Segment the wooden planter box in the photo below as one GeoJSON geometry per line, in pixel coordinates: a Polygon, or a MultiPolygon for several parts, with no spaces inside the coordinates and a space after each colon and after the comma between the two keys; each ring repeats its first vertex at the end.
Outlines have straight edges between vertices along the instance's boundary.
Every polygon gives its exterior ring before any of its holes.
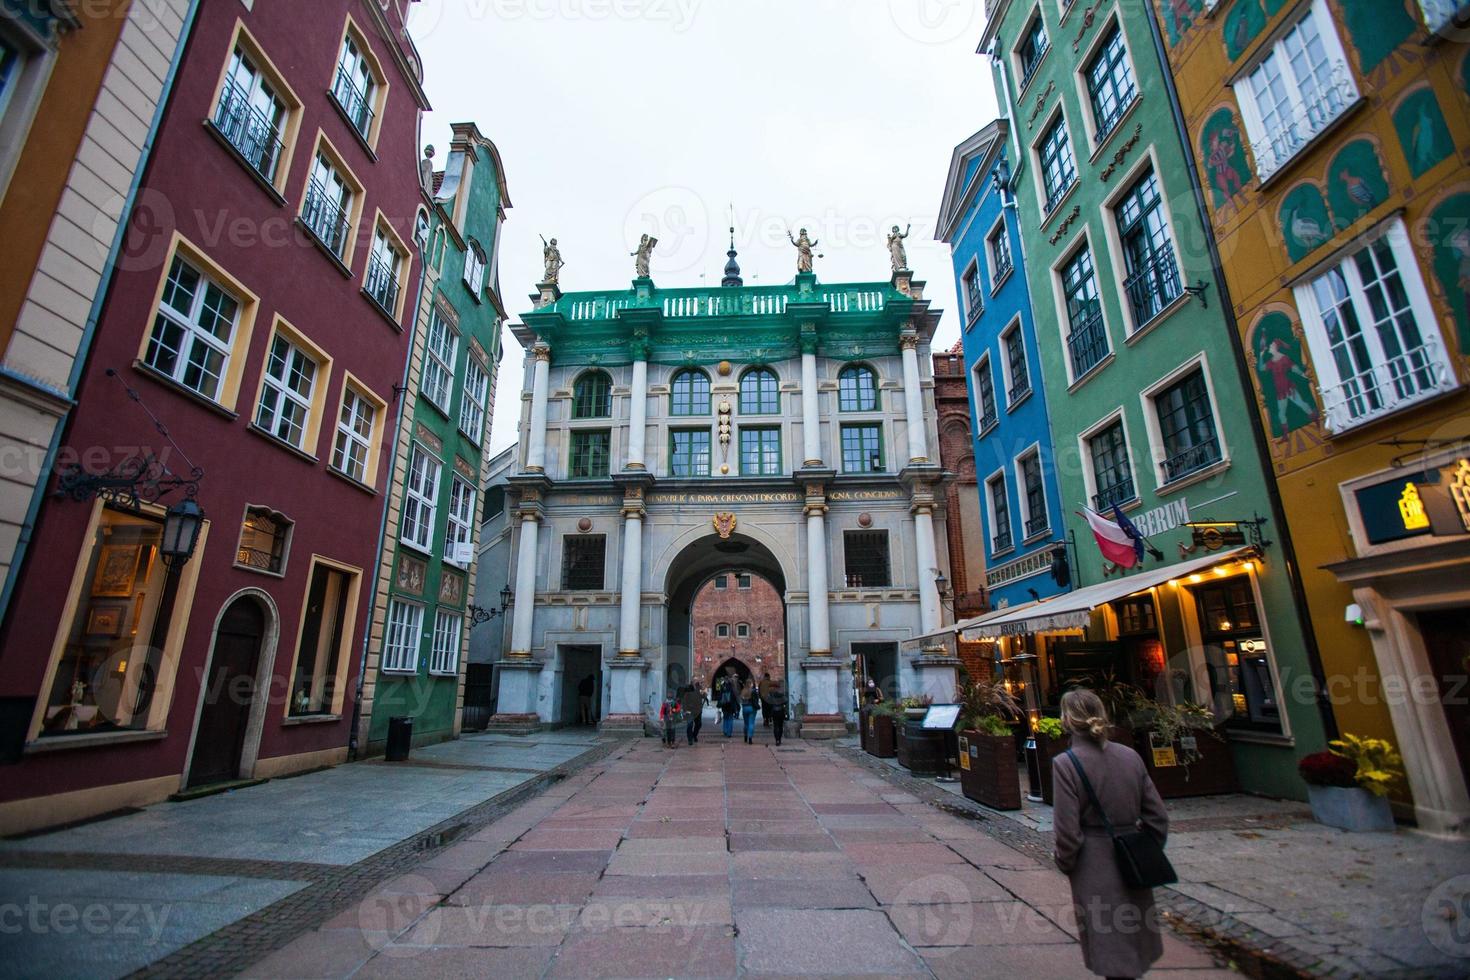
{"type": "MultiPolygon", "coordinates": [[[[1064,732],[1058,739],[1052,739],[1040,734],[1036,735],[1043,801],[1047,805],[1054,805],[1053,779],[1052,768],[1055,757],[1070,748],[1070,735],[1064,732]]],[[[1109,740],[1135,749],[1135,737],[1132,730],[1113,726],[1109,733],[1109,740]]]]}
{"type": "Polygon", "coordinates": [[[858,732],[860,739],[860,746],[865,753],[868,749],[869,709],[866,707],[859,708],[858,721],[858,732]]]}
{"type": "Polygon", "coordinates": [[[891,716],[869,712],[866,717],[864,749],[870,754],[878,758],[893,758],[896,754],[896,737],[894,720],[891,716]]]}
{"type": "Polygon", "coordinates": [[[945,772],[945,752],[953,748],[953,734],[937,730],[927,731],[922,728],[922,720],[911,719],[905,724],[896,726],[896,753],[899,763],[916,776],[937,776],[945,772]]]}
{"type": "Polygon", "coordinates": [[[960,766],[959,776],[963,795],[992,809],[1015,810],[1022,808],[1022,801],[1018,768],[1015,757],[1014,740],[1011,735],[993,735],[972,730],[964,730],[959,733],[958,742],[960,766]]]}
{"type": "MultiPolygon", "coordinates": [[[[1155,766],[1148,730],[1141,729],[1134,732],[1135,744],[1161,796],[1166,799],[1194,796],[1213,795],[1235,792],[1238,787],[1232,752],[1228,741],[1221,731],[1217,737],[1206,732],[1196,734],[1196,745],[1200,758],[1189,765],[1155,766]]],[[[1173,747],[1179,754],[1179,745],[1173,747]]]]}

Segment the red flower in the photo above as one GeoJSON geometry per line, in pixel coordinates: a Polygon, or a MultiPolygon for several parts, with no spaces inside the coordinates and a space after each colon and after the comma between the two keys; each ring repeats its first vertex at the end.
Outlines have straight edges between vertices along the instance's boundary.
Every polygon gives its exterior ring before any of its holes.
{"type": "Polygon", "coordinates": [[[1345,757],[1329,751],[1323,751],[1303,757],[1298,766],[1300,775],[1310,785],[1341,787],[1354,787],[1358,785],[1356,778],[1357,767],[1353,761],[1345,757]]]}

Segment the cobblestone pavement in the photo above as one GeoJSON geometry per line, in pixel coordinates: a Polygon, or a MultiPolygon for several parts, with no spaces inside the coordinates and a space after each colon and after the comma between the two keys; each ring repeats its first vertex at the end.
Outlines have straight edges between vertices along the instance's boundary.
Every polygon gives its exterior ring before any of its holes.
{"type": "MultiPolygon", "coordinates": [[[[764,731],[751,747],[707,728],[699,746],[669,749],[652,739],[634,740],[372,893],[346,911],[249,967],[251,977],[461,977],[1000,976],[1084,977],[1066,882],[1039,856],[989,835],[989,828],[1015,826],[1008,821],[977,821],[944,811],[837,748],[799,741],[775,748],[764,731]]],[[[1235,976],[1195,942],[1168,934],[1165,956],[1151,976],[1202,979],[1235,976]]]]}
{"type": "Polygon", "coordinates": [[[139,971],[158,976],[195,976],[234,973],[410,869],[430,870],[448,842],[478,830],[541,789],[621,746],[587,732],[557,732],[531,738],[479,735],[415,750],[409,763],[362,762],[181,803],[162,803],[139,812],[52,833],[0,842],[0,977],[111,978],[139,971]]]}
{"type": "MultiPolygon", "coordinates": [[[[1470,842],[1441,840],[1406,830],[1388,834],[1350,834],[1317,824],[1304,804],[1236,794],[1169,801],[1171,831],[1168,852],[1181,881],[1159,895],[1176,925],[1215,943],[1253,973],[1283,972],[1335,977],[1468,976],[1470,966],[1470,842]],[[1264,954],[1268,960],[1252,964],[1253,954],[1264,954]]],[[[877,760],[860,752],[852,738],[841,742],[837,752],[934,804],[982,816],[989,833],[1041,857],[1051,849],[1051,807],[1028,802],[1021,811],[1001,814],[960,797],[957,785],[914,779],[891,760],[877,760]]]]}

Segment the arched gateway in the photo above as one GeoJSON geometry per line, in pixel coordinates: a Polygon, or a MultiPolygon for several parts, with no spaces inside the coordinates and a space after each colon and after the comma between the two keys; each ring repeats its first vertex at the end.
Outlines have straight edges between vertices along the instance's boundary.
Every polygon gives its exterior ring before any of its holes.
{"type": "Polygon", "coordinates": [[[566,685],[580,682],[596,660],[602,729],[644,731],[668,687],[691,676],[690,608],[697,590],[715,575],[745,570],[772,582],[785,605],[779,645],[791,698],[806,737],[843,733],[853,711],[852,656],[888,649],[896,666],[895,694],[952,692],[957,662],[923,639],[942,625],[937,580],[945,567],[943,486],[947,476],[929,456],[936,439],[928,344],[938,318],[906,271],[880,283],[825,285],[803,271],[791,286],[744,288],[732,253],[723,288],[661,289],[642,277],[629,290],[562,294],[555,283],[540,284],[535,309],[513,327],[527,354],[520,465],[507,484],[513,507],[514,603],[492,727],[509,731],[565,722],[566,685]],[[605,397],[578,397],[579,384],[595,372],[605,397]]]}

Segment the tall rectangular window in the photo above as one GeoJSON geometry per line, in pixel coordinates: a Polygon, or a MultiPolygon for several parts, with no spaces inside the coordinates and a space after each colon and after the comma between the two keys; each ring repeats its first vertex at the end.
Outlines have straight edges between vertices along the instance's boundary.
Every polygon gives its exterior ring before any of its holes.
{"type": "Polygon", "coordinates": [[[384,230],[380,227],[375,230],[364,289],[379,307],[391,316],[396,316],[396,307],[400,288],[399,277],[401,255],[384,230]]]}
{"type": "Polygon", "coordinates": [[[436,612],[431,649],[429,673],[433,675],[453,676],[458,674],[458,667],[463,617],[457,610],[441,609],[436,612]]]}
{"type": "Polygon", "coordinates": [[[671,475],[678,477],[707,476],[710,472],[711,434],[709,429],[693,429],[689,430],[672,430],[670,434],[670,465],[671,475]]]}
{"type": "Polygon", "coordinates": [[[781,429],[773,427],[741,427],[739,436],[741,465],[741,474],[746,475],[779,475],[781,471],[781,448],[780,443],[781,429]]]}
{"type": "Polygon", "coordinates": [[[840,433],[843,471],[849,473],[883,472],[884,466],[881,424],[846,424],[841,426],[840,433]]]}
{"type": "Polygon", "coordinates": [[[1033,452],[1019,459],[1019,473],[1027,514],[1025,529],[1028,538],[1045,532],[1050,526],[1045,497],[1041,466],[1038,453],[1033,452]]]}
{"type": "Polygon", "coordinates": [[[424,610],[421,605],[394,598],[390,599],[381,658],[381,669],[390,672],[417,672],[424,610]]]}
{"type": "Polygon", "coordinates": [[[1123,424],[1121,418],[1088,438],[1088,448],[1096,491],[1093,497],[1093,508],[1100,512],[1105,512],[1115,504],[1122,504],[1132,500],[1137,496],[1132,479],[1123,424]]]}
{"type": "Polygon", "coordinates": [[[337,70],[332,87],[332,94],[359,134],[366,138],[370,131],[374,114],[373,101],[376,81],[370,67],[368,60],[350,33],[344,40],[337,70]]]}
{"type": "Polygon", "coordinates": [[[1069,324],[1067,343],[1074,380],[1082,377],[1105,358],[1108,352],[1108,346],[1099,296],[1090,249],[1084,245],[1062,269],[1062,282],[1069,324]]]}
{"type": "Polygon", "coordinates": [[[610,432],[606,430],[586,431],[572,431],[570,445],[569,474],[570,478],[594,478],[608,476],[610,471],[610,432]]]}
{"type": "Polygon", "coordinates": [[[345,177],[333,164],[324,153],[319,150],[312,165],[306,197],[301,215],[302,222],[329,250],[340,258],[345,256],[349,234],[350,214],[353,193],[345,177]]]}
{"type": "Polygon", "coordinates": [[[1137,91],[1124,46],[1120,27],[1115,24],[1097,54],[1086,68],[1085,76],[1096,129],[1096,140],[1099,144],[1108,136],[1136,97],[1137,91]]]}
{"type": "Polygon", "coordinates": [[[472,534],[475,509],[476,489],[456,476],[452,481],[449,507],[447,517],[447,529],[442,554],[443,560],[462,567],[468,567],[473,558],[472,534]]]}
{"type": "Polygon", "coordinates": [[[990,360],[988,355],[979,360],[974,369],[975,384],[979,421],[979,430],[982,435],[992,426],[996,424],[998,416],[990,360]]]}
{"type": "Polygon", "coordinates": [[[1044,211],[1048,215],[1076,180],[1075,163],[1064,116],[1059,114],[1055,122],[1046,133],[1039,149],[1042,177],[1045,194],[1044,211]]]}
{"type": "Polygon", "coordinates": [[[600,591],[604,588],[606,555],[606,535],[595,534],[591,535],[569,535],[563,538],[562,591],[600,591]]]}
{"type": "Polygon", "coordinates": [[[992,289],[1009,275],[1013,268],[1013,261],[1006,227],[1003,217],[987,238],[990,261],[992,289]]]}
{"type": "Polygon", "coordinates": [[[213,401],[219,401],[221,385],[226,372],[240,309],[238,300],[183,259],[175,255],[155,317],[145,357],[145,363],[175,381],[213,401]]]}
{"type": "Polygon", "coordinates": [[[884,530],[868,531],[849,531],[844,531],[844,557],[846,586],[853,589],[870,588],[888,588],[891,584],[888,531],[884,530]]]}
{"type": "Polygon", "coordinates": [[[1013,546],[1013,541],[1009,509],[1009,502],[1004,475],[995,475],[987,483],[992,521],[992,552],[997,553],[1009,551],[1013,546]]]}
{"type": "Polygon", "coordinates": [[[353,611],[348,609],[352,576],[345,571],[318,564],[313,566],[306,607],[304,611],[289,713],[293,716],[330,713],[334,709],[338,679],[347,652],[345,639],[348,617],[353,611]]]}
{"type": "Polygon", "coordinates": [[[1228,725],[1272,732],[1281,732],[1281,705],[1275,689],[1269,654],[1249,577],[1241,575],[1192,588],[1213,699],[1218,715],[1226,717],[1228,725]]]}
{"type": "MultiPolygon", "coordinates": [[[[1375,240],[1295,291],[1320,387],[1328,426],[1334,432],[1344,431],[1455,387],[1455,373],[1442,340],[1405,227],[1399,219],[1375,240]]],[[[1291,361],[1283,354],[1266,365],[1285,380],[1275,382],[1279,401],[1292,397],[1291,361]]],[[[1304,413],[1313,409],[1296,394],[1304,413]]]]}
{"type": "Polygon", "coordinates": [[[1039,9],[1027,27],[1018,51],[1021,78],[1020,87],[1025,88],[1049,46],[1049,41],[1039,9]]]}
{"type": "Polygon", "coordinates": [[[1153,400],[1165,454],[1162,466],[1166,483],[1188,475],[1219,461],[1222,454],[1207,388],[1202,370],[1196,369],[1181,380],[1155,394],[1153,400]]]}
{"type": "Polygon", "coordinates": [[[406,490],[402,504],[401,539],[406,543],[426,552],[432,552],[432,548],[441,466],[440,462],[415,443],[411,449],[406,490]]]}
{"type": "Polygon", "coordinates": [[[273,339],[265,371],[255,425],[297,449],[305,449],[304,442],[311,409],[313,389],[318,364],[303,350],[277,334],[273,339]]]}
{"type": "Polygon", "coordinates": [[[979,281],[979,271],[977,265],[971,265],[963,275],[964,297],[967,321],[972,322],[977,320],[983,310],[983,301],[979,281]]]}
{"type": "Polygon", "coordinates": [[[215,128],[268,183],[274,183],[282,154],[287,108],[257,64],[237,45],[233,51],[212,121],[215,128]]]}
{"type": "Polygon", "coordinates": [[[459,429],[476,445],[481,444],[489,394],[489,378],[485,369],[475,357],[471,356],[467,360],[464,390],[461,406],[459,429]]]}
{"type": "Polygon", "coordinates": [[[1003,336],[1002,341],[1006,353],[1008,406],[1015,404],[1031,391],[1028,369],[1023,339],[1020,328],[1016,326],[1003,336]]]}
{"type": "Polygon", "coordinates": [[[247,509],[241,530],[235,561],[236,565],[280,575],[284,569],[286,548],[293,525],[289,519],[265,508],[252,507],[247,509]]]}
{"type": "Polygon", "coordinates": [[[421,393],[433,404],[447,414],[449,410],[455,372],[459,333],[436,307],[431,309],[430,321],[421,378],[421,393]]]}
{"type": "Polygon", "coordinates": [[[1127,191],[1114,211],[1127,269],[1125,288],[1132,310],[1135,329],[1144,325],[1181,295],[1182,289],[1169,231],[1162,207],[1157,175],[1150,167],[1127,191]]]}
{"type": "Polygon", "coordinates": [[[348,385],[344,386],[343,399],[338,422],[331,466],[360,483],[368,482],[367,464],[370,452],[377,409],[366,397],[348,385]]]}

